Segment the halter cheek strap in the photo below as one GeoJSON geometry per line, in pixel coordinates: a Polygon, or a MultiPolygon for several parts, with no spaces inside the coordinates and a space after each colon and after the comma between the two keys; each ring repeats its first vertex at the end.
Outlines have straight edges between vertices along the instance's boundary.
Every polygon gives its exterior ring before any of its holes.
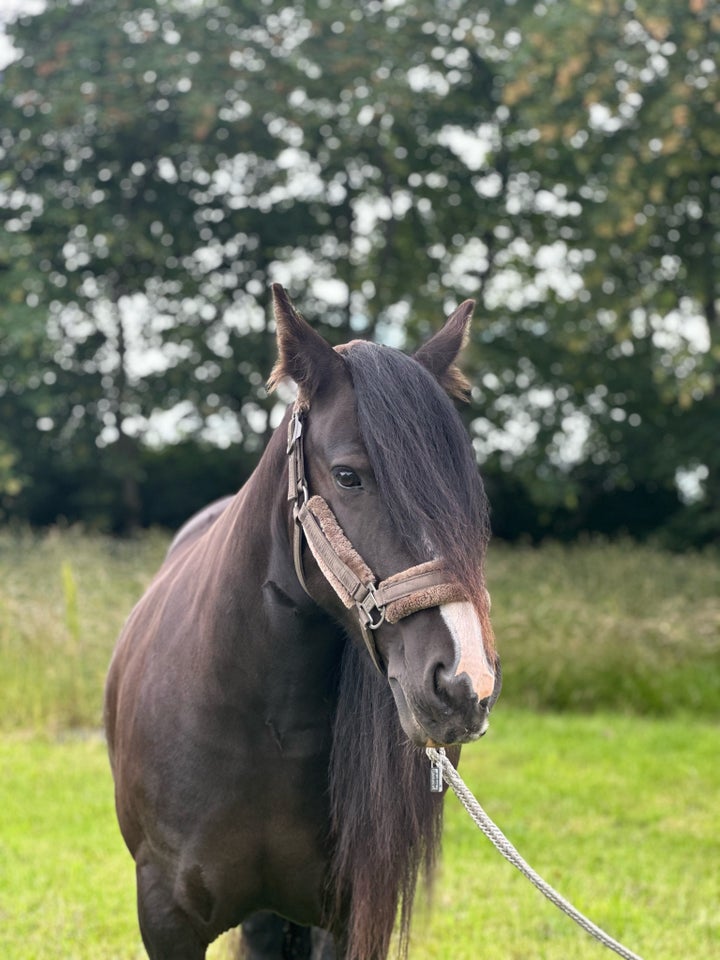
{"type": "Polygon", "coordinates": [[[302,540],[303,534],[321,571],[347,609],[356,608],[363,638],[375,666],[381,671],[380,658],[372,632],[378,629],[384,622],[393,623],[418,611],[467,597],[461,585],[448,579],[441,559],[413,566],[380,582],[344,533],[328,503],[320,495],[310,497],[305,472],[303,444],[303,431],[308,408],[296,405],[288,427],[289,480],[288,499],[293,505],[294,528],[293,537],[293,554],[296,573],[301,584],[309,596],[302,563],[302,540]]]}

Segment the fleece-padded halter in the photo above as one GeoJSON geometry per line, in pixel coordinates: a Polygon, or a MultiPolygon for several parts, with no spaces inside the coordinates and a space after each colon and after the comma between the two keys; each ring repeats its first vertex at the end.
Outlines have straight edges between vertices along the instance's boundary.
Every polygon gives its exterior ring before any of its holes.
{"type": "Polygon", "coordinates": [[[378,582],[377,578],[346,536],[327,502],[318,495],[310,497],[305,472],[303,436],[309,406],[296,404],[288,426],[289,485],[288,500],[293,503],[294,530],[293,551],[296,573],[301,584],[309,596],[302,563],[302,537],[303,533],[321,571],[347,609],[355,607],[359,618],[362,635],[374,665],[381,671],[379,654],[371,631],[377,630],[384,622],[393,623],[417,611],[466,598],[466,593],[459,583],[448,580],[442,560],[434,560],[411,567],[378,582]]]}

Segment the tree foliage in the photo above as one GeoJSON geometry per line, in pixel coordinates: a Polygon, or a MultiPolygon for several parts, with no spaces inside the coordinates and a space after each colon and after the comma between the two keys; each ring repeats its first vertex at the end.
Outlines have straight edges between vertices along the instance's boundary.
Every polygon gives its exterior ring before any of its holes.
{"type": "Polygon", "coordinates": [[[541,243],[556,236],[576,260],[583,287],[571,304],[566,303],[537,348],[543,356],[551,340],[553,356],[550,366],[540,358],[537,365],[572,391],[574,407],[586,418],[590,432],[576,472],[587,496],[591,483],[612,491],[646,489],[648,498],[668,496],[683,477],[705,480],[705,495],[695,535],[716,528],[720,463],[716,439],[720,410],[717,380],[720,341],[717,310],[720,260],[718,90],[718,14],[716,6],[697,0],[680,12],[674,3],[550,4],[536,25],[525,20],[520,71],[516,61],[506,78],[503,97],[526,134],[515,155],[534,187],[532,204],[548,190],[577,214],[560,223],[551,211],[542,225],[541,243]]]}
{"type": "Polygon", "coordinates": [[[44,13],[11,26],[20,58],[6,69],[0,91],[0,289],[3,299],[0,406],[5,432],[0,449],[0,493],[14,510],[48,521],[59,512],[124,525],[148,520],[147,491],[156,488],[165,454],[182,475],[218,445],[234,445],[233,468],[245,475],[275,420],[263,385],[274,351],[266,304],[270,281],[284,281],[332,342],[361,334],[412,347],[464,296],[479,300],[467,365],[475,389],[466,416],[492,489],[498,530],[509,535],[627,528],[639,534],[676,518],[698,543],[718,533],[718,184],[718,13],[706,0],[693,0],[681,11],[672,2],[517,2],[470,9],[459,1],[262,3],[111,0],[51,0],[44,13]]]}

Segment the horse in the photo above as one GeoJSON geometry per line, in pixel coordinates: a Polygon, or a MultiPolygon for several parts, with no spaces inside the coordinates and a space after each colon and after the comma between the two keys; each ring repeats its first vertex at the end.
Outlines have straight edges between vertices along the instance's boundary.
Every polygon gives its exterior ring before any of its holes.
{"type": "Polygon", "coordinates": [[[181,528],[154,580],[130,614],[113,653],[106,684],[104,715],[119,827],[135,864],[139,927],[150,960],[201,960],[215,937],[240,924],[249,960],[305,959],[384,960],[398,915],[401,947],[405,952],[416,881],[431,872],[440,842],[443,795],[429,791],[429,766],[422,747],[443,746],[456,764],[461,746],[484,735],[501,683],[484,574],[490,512],[470,440],[453,401],[469,389],[456,361],[467,336],[474,303],[466,300],[413,356],[361,339],[333,348],[298,313],[281,285],[272,288],[278,355],[267,388],[292,379],[298,390],[251,476],[235,496],[210,506],[181,528]]]}

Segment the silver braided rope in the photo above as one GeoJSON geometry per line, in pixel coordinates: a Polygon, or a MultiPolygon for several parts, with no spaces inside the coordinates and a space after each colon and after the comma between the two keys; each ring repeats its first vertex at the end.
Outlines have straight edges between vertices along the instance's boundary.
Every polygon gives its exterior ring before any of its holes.
{"type": "Polygon", "coordinates": [[[473,820],[503,856],[525,876],[529,879],[542,894],[598,941],[626,960],[643,960],[639,956],[612,938],[582,914],[538,875],[527,863],[485,812],[446,756],[444,749],[426,748],[426,753],[432,763],[440,767],[443,779],[453,790],[473,820]]]}

